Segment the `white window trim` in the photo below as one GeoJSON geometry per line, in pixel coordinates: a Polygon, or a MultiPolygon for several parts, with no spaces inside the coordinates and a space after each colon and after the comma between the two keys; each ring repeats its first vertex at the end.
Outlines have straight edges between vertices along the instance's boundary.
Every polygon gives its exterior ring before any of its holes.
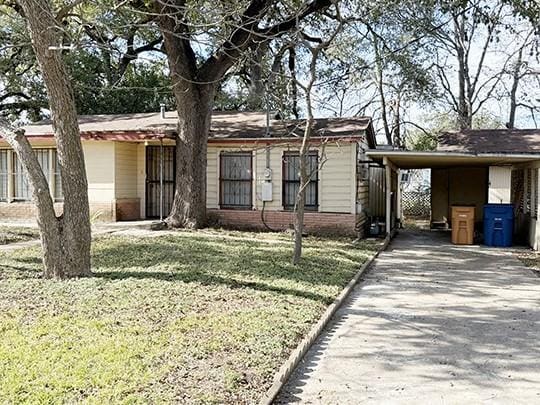
{"type": "MultiPolygon", "coordinates": [[[[4,203],[11,203],[15,202],[24,203],[32,202],[32,196],[28,199],[15,199],[15,183],[14,179],[15,175],[15,152],[11,149],[1,149],[8,151],[7,156],[7,196],[6,201],[0,201],[4,203]]],[[[53,202],[63,202],[63,200],[55,199],[55,183],[54,160],[54,152],[57,148],[49,147],[39,147],[34,149],[48,150],[49,174],[49,190],[53,202]]]]}

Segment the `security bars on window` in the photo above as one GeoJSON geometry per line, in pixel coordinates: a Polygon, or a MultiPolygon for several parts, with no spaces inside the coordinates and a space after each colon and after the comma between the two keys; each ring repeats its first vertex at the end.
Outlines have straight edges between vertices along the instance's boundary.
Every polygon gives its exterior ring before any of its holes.
{"type": "Polygon", "coordinates": [[[243,209],[252,209],[252,156],[251,152],[222,152],[220,155],[220,208],[243,209]]]}
{"type": "MultiPolygon", "coordinates": [[[[296,198],[300,185],[300,157],[298,153],[286,153],[283,157],[283,209],[290,210],[294,209],[296,198]]],[[[310,181],[305,190],[305,209],[316,211],[318,210],[318,152],[311,152],[308,156],[308,172],[310,175],[310,181]]]]}

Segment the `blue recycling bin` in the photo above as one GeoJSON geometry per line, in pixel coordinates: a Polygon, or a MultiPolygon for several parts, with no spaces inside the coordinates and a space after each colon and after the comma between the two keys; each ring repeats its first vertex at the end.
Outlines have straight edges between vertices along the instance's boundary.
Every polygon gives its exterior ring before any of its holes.
{"type": "Polygon", "coordinates": [[[513,227],[514,219],[514,212],[512,204],[488,204],[484,206],[484,244],[488,246],[499,247],[508,247],[512,246],[513,227]]]}

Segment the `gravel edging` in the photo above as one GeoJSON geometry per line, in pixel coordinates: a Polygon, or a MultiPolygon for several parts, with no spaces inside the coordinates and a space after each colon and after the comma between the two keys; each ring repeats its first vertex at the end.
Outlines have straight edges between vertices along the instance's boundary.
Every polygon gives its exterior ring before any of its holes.
{"type": "Polygon", "coordinates": [[[319,320],[311,329],[304,339],[301,341],[275,375],[271,386],[260,401],[260,405],[271,405],[294,370],[302,360],[304,356],[330,321],[335,313],[352,291],[362,275],[382,251],[386,250],[393,236],[393,233],[385,238],[382,246],[365,261],[355,275],[344,288],[332,304],[328,307],[319,320]]]}

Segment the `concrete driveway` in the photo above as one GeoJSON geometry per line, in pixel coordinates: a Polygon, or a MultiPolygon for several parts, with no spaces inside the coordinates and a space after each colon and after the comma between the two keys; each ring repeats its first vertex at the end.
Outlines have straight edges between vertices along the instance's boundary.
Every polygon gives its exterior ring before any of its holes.
{"type": "Polygon", "coordinates": [[[448,235],[426,232],[402,232],[380,256],[346,303],[337,313],[333,322],[311,349],[278,398],[277,403],[352,404],[461,404],[472,403],[529,404],[540,403],[540,277],[523,266],[509,251],[475,246],[460,247],[449,244],[448,235]]]}

